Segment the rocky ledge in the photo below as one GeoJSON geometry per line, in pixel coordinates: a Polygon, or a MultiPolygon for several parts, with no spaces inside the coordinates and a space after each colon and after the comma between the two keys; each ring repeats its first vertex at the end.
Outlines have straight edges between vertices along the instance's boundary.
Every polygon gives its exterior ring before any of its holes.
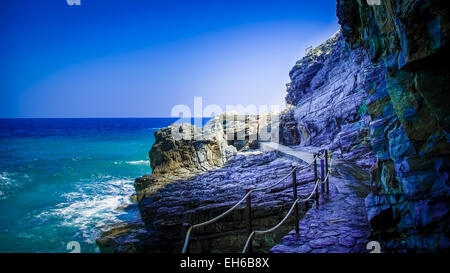
{"type": "MultiPolygon", "coordinates": [[[[106,233],[96,242],[102,251],[119,251],[139,250],[139,252],[181,252],[186,230],[184,223],[196,224],[210,219],[220,214],[232,206],[245,195],[247,189],[257,188],[271,185],[290,172],[293,167],[293,162],[283,158],[278,158],[274,152],[263,153],[258,151],[248,151],[239,153],[230,159],[222,168],[208,171],[200,175],[167,184],[139,202],[139,207],[143,223],[125,227],[121,226],[106,233]]],[[[221,220],[203,228],[196,229],[191,239],[191,252],[240,252],[247,237],[245,202],[243,205],[221,220]]],[[[267,229],[277,224],[289,209],[293,201],[292,178],[288,177],[284,182],[269,190],[252,194],[253,225],[255,229],[267,229]]],[[[294,225],[292,216],[289,221],[275,232],[262,236],[257,236],[254,241],[255,250],[267,251],[281,239],[294,225]]],[[[300,171],[297,175],[299,182],[299,194],[305,195],[309,194],[313,187],[313,183],[300,183],[312,178],[313,174],[311,169],[300,171]]],[[[310,207],[312,203],[307,203],[300,206],[301,216],[310,207]]]]}
{"type": "MultiPolygon", "coordinates": [[[[120,224],[107,231],[96,241],[102,252],[180,252],[186,230],[184,223],[194,224],[211,219],[226,210],[245,195],[247,189],[264,186],[274,183],[292,170],[294,162],[280,158],[273,152],[265,153],[258,150],[257,141],[271,136],[271,115],[239,117],[225,114],[214,118],[202,128],[187,124],[174,124],[155,133],[155,143],[150,152],[153,174],[135,179],[136,197],[140,213],[140,220],[129,224],[120,224]]],[[[196,252],[239,252],[247,237],[245,204],[223,219],[205,228],[196,229],[191,241],[191,251],[196,252]]],[[[253,223],[255,228],[269,228],[279,222],[292,203],[293,195],[291,185],[293,179],[289,178],[271,191],[252,194],[253,214],[253,223]]],[[[286,226],[273,233],[255,239],[255,246],[262,251],[268,251],[290,228],[286,226]]],[[[312,173],[305,171],[299,175],[311,180],[312,173]]],[[[312,185],[302,188],[305,194],[312,185]]],[[[306,211],[307,203],[301,208],[306,211]]],[[[289,224],[293,226],[292,218],[289,224]]]]}

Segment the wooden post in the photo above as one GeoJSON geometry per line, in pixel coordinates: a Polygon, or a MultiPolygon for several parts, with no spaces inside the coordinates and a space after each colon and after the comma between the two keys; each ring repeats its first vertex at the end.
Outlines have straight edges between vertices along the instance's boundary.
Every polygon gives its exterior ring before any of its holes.
{"type": "MultiPolygon", "coordinates": [[[[298,201],[295,205],[294,209],[295,211],[295,228],[296,234],[299,234],[299,216],[298,205],[298,201]]],[[[293,184],[293,193],[294,201],[297,200],[297,183],[296,174],[296,170],[294,170],[292,174],[293,184]]]]}
{"type": "MultiPolygon", "coordinates": [[[[248,235],[249,237],[252,232],[252,220],[251,201],[251,192],[247,197],[247,224],[248,235]]],[[[253,238],[251,238],[249,243],[248,250],[249,253],[252,253],[252,244],[253,238]]],[[[251,189],[246,189],[247,194],[250,190],[251,189]]]]}
{"type": "Polygon", "coordinates": [[[327,176],[326,183],[326,193],[328,196],[329,192],[329,179],[328,175],[329,171],[328,160],[328,150],[325,150],[325,167],[327,176]]]}
{"type": "MultiPolygon", "coordinates": [[[[317,160],[316,156],[318,155],[314,154],[315,159],[314,160],[314,183],[317,183],[318,178],[317,169],[317,160]]],[[[316,187],[315,194],[316,204],[318,208],[319,205],[319,196],[318,187],[316,187]]]]}
{"type": "Polygon", "coordinates": [[[324,164],[324,160],[322,158],[321,161],[321,191],[323,195],[325,191],[325,186],[324,182],[325,176],[324,164]]]}

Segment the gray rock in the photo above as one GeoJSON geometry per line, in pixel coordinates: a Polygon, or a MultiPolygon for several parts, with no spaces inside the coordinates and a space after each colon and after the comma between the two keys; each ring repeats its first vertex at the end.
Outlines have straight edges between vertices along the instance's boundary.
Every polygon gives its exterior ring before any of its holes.
{"type": "Polygon", "coordinates": [[[374,156],[371,152],[369,137],[369,127],[370,118],[365,107],[365,102],[367,95],[364,91],[369,81],[373,80],[372,74],[379,73],[379,69],[371,64],[363,50],[348,50],[343,36],[338,32],[334,36],[314,50],[302,59],[298,61],[290,73],[291,81],[287,86],[286,103],[293,105],[289,110],[285,111],[280,118],[280,141],[285,145],[314,146],[338,151],[345,159],[356,160],[362,165],[367,166],[374,164],[374,156]]]}

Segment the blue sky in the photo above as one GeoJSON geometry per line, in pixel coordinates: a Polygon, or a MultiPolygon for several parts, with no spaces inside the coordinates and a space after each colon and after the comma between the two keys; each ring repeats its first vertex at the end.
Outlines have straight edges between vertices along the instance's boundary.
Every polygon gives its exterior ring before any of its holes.
{"type": "Polygon", "coordinates": [[[81,6],[68,6],[65,0],[3,0],[0,12],[0,117],[162,117],[170,115],[172,107],[177,104],[193,105],[194,96],[203,97],[203,105],[214,104],[224,107],[228,104],[259,105],[283,104],[285,94],[285,85],[289,80],[288,73],[295,61],[303,56],[306,47],[320,44],[339,29],[335,12],[335,0],[296,1],[272,0],[211,0],[207,1],[187,0],[142,1],[136,0],[81,0],[81,6]]]}

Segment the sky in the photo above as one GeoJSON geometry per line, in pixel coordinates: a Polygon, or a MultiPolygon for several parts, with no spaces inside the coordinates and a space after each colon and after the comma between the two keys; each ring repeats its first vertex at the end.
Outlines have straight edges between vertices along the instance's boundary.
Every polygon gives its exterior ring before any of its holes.
{"type": "Polygon", "coordinates": [[[169,117],[175,105],[184,104],[193,109],[194,97],[201,97],[203,108],[213,104],[225,109],[227,105],[283,105],[286,92],[285,84],[290,81],[288,73],[298,59],[304,56],[305,49],[309,46],[317,46],[333,35],[339,28],[335,13],[336,0],[258,0],[158,0],[81,0],[81,5],[68,5],[66,0],[2,0],[0,11],[0,118],[69,118],[124,117],[169,117]]]}

